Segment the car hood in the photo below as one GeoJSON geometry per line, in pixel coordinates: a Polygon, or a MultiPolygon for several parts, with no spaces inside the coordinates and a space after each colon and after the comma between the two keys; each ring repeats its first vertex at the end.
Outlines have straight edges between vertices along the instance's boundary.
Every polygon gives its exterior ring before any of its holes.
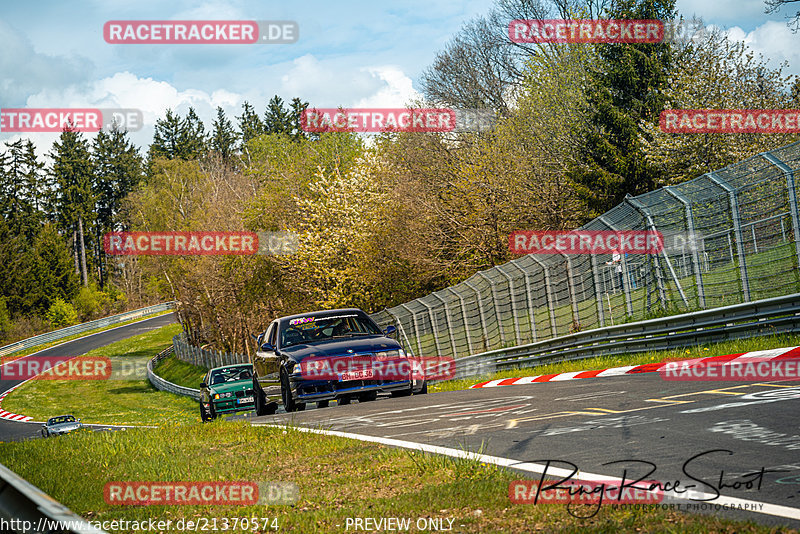
{"type": "Polygon", "coordinates": [[[239,391],[243,390],[252,389],[253,385],[253,379],[244,379],[240,380],[212,385],[210,388],[214,393],[223,393],[239,391]]]}
{"type": "Polygon", "coordinates": [[[74,422],[64,423],[49,426],[48,430],[52,432],[67,432],[78,429],[82,426],[80,423],[74,422]]]}
{"type": "Polygon", "coordinates": [[[282,349],[282,352],[295,361],[299,361],[309,357],[324,357],[345,356],[351,353],[355,354],[382,351],[387,351],[401,349],[400,343],[390,338],[381,336],[364,337],[351,337],[319,342],[312,344],[302,344],[282,349]]]}

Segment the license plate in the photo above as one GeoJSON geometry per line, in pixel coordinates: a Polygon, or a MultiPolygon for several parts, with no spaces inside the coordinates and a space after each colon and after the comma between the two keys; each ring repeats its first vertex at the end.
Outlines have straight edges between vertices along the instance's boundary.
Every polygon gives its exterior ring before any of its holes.
{"type": "Polygon", "coordinates": [[[374,372],[370,369],[365,370],[355,371],[342,373],[340,376],[339,381],[366,380],[374,379],[374,372]]]}
{"type": "Polygon", "coordinates": [[[241,404],[252,403],[254,402],[254,397],[250,396],[252,397],[244,397],[237,399],[237,404],[241,404]]]}

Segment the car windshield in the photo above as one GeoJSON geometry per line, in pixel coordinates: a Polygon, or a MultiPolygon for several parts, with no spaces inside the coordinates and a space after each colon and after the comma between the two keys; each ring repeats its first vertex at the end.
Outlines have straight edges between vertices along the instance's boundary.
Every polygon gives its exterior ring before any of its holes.
{"type": "Polygon", "coordinates": [[[47,423],[52,425],[65,423],[72,422],[76,421],[75,417],[71,415],[62,416],[50,418],[47,423]]]}
{"type": "Polygon", "coordinates": [[[381,331],[367,318],[354,314],[318,317],[313,316],[291,319],[281,332],[281,347],[287,347],[295,345],[314,343],[339,338],[372,335],[380,335],[381,331]]]}
{"type": "Polygon", "coordinates": [[[241,380],[252,379],[252,371],[250,366],[239,366],[237,367],[233,367],[223,368],[212,371],[210,380],[210,384],[213,385],[241,380]]]}

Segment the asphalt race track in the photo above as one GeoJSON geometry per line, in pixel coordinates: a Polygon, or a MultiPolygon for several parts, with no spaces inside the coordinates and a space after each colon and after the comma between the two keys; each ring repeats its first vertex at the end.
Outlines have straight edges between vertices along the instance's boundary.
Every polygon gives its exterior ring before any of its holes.
{"type": "MultiPolygon", "coordinates": [[[[118,327],[61,344],[36,353],[37,356],[61,357],[66,356],[78,356],[120,340],[177,322],[173,313],[168,314],[118,327]]],[[[25,423],[0,419],[0,441],[16,441],[40,436],[41,424],[29,422],[25,423]]],[[[24,380],[0,380],[0,394],[1,394],[24,380]]],[[[110,425],[85,425],[100,430],[114,428],[123,428],[110,425]]],[[[63,415],[58,412],[52,415],[63,415]]]]}
{"type": "MultiPolygon", "coordinates": [[[[382,398],[377,401],[251,418],[253,424],[294,424],[303,426],[473,451],[514,460],[554,466],[631,480],[681,481],[685,488],[694,483],[693,490],[751,501],[783,506],[792,508],[763,513],[727,509],[712,512],[725,517],[752,520],[765,524],[800,527],[800,383],[688,382],[664,381],[657,372],[637,375],[446,392],[396,399],[382,398]]],[[[540,478],[529,471],[523,478],[540,478]]]]}

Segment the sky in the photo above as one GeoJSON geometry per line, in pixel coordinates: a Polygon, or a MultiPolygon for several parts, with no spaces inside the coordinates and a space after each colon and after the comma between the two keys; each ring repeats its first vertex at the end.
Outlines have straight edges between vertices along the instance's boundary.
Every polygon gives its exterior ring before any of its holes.
{"type": "MultiPolygon", "coordinates": [[[[287,102],[296,96],[316,107],[401,107],[419,96],[420,76],[466,21],[489,12],[495,0],[461,0],[331,1],[217,0],[212,2],[91,0],[15,2],[0,0],[3,10],[0,20],[0,108],[136,108],[143,112],[144,128],[130,134],[135,144],[144,147],[152,140],[154,122],[169,108],[184,114],[192,105],[209,130],[217,106],[222,107],[233,121],[241,112],[241,104],[248,100],[261,115],[271,97],[277,94],[287,102]],[[299,40],[290,44],[232,44],[226,45],[148,44],[108,44],[103,37],[103,25],[110,20],[293,20],[299,25],[299,40]]],[[[789,8],[767,15],[763,0],[678,0],[677,8],[683,15],[700,17],[705,24],[720,27],[770,60],[773,67],[785,61],[787,74],[800,74],[800,32],[794,35],[785,23],[789,8]]],[[[48,151],[58,134],[0,132],[0,141],[13,141],[23,136],[33,140],[40,154],[48,151]]]]}

